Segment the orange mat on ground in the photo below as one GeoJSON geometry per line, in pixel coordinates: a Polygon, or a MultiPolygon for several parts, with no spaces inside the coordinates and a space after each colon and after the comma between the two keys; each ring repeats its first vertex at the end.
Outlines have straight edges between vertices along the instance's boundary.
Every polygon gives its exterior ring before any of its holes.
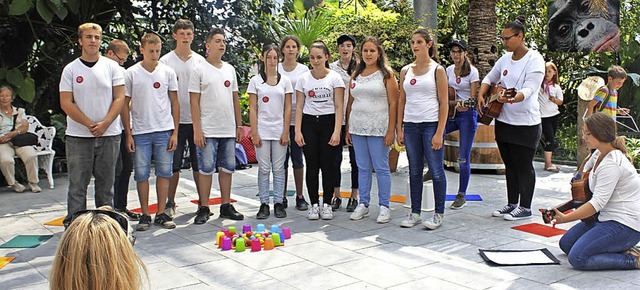
{"type": "Polygon", "coordinates": [[[53,226],[63,226],[63,221],[65,217],[66,216],[64,216],[57,219],[52,220],[45,223],[44,224],[44,225],[53,226]]]}
{"type": "MultiPolygon", "coordinates": [[[[351,192],[343,191],[341,191],[340,194],[342,198],[349,198],[351,196],[351,192]]],[[[323,196],[323,192],[321,190],[319,193],[319,196],[323,196]]]]}
{"type": "Polygon", "coordinates": [[[406,196],[402,195],[391,195],[390,200],[392,202],[401,203],[405,203],[406,201],[406,196]]]}
{"type": "Polygon", "coordinates": [[[546,237],[551,237],[564,234],[567,230],[556,228],[549,226],[537,223],[530,223],[526,224],[517,226],[513,226],[512,229],[518,230],[538,235],[546,237]]]}
{"type": "Polygon", "coordinates": [[[1,269],[15,259],[16,257],[7,256],[5,257],[0,257],[0,269],[1,269]]]}
{"type": "MultiPolygon", "coordinates": [[[[217,198],[210,198],[209,201],[209,205],[214,205],[223,203],[220,197],[215,197],[217,198]]],[[[195,199],[197,200],[191,200],[191,202],[197,205],[199,204],[199,200],[195,199]]],[[[231,199],[230,198],[230,202],[237,202],[237,200],[231,199]]]]}

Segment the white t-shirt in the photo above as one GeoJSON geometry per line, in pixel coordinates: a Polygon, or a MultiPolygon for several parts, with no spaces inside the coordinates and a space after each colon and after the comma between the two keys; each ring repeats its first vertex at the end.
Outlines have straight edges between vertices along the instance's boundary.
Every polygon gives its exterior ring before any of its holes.
{"type": "Polygon", "coordinates": [[[180,105],[180,117],[179,124],[192,124],[192,120],[190,106],[190,98],[188,89],[191,73],[197,64],[206,61],[205,58],[193,51],[190,58],[186,61],[181,60],[176,54],[174,50],[164,55],[160,60],[160,62],[165,64],[174,69],[178,82],[178,97],[180,105]]]}
{"type": "Polygon", "coordinates": [[[536,97],[545,74],[545,62],[540,53],[530,48],[527,53],[520,59],[516,61],[512,59],[513,53],[509,51],[501,57],[483,80],[482,83],[493,84],[499,83],[505,88],[515,88],[517,92],[521,92],[524,96],[524,101],[511,104],[505,103],[497,120],[509,124],[519,126],[529,126],[541,124],[539,104],[536,97]]]}
{"type": "MultiPolygon", "coordinates": [[[[288,72],[283,68],[282,63],[278,63],[278,72],[282,75],[286,76],[290,79],[292,87],[295,88],[298,78],[304,73],[309,71],[308,67],[299,63],[297,65],[292,71],[288,72]]],[[[296,101],[297,101],[295,89],[292,96],[292,109],[291,126],[295,126],[295,121],[296,101]]]]}
{"type": "Polygon", "coordinates": [[[456,92],[456,101],[464,101],[469,99],[471,94],[471,83],[475,82],[479,82],[479,74],[477,69],[473,66],[470,67],[470,73],[466,76],[457,77],[455,73],[455,65],[451,65],[446,68],[446,72],[448,79],[448,86],[454,88],[456,92]]]}
{"type": "MultiPolygon", "coordinates": [[[[348,73],[347,70],[343,69],[339,64],[339,60],[336,61],[330,64],[330,69],[337,72],[339,74],[342,79],[344,84],[345,84],[344,96],[343,107],[343,116],[346,115],[346,104],[347,104],[350,93],[350,89],[349,85],[350,83],[351,77],[348,73]]],[[[342,125],[345,125],[345,120],[343,117],[342,125]]],[[[353,71],[356,69],[354,68],[351,70],[353,71]]]]}
{"type": "MultiPolygon", "coordinates": [[[[124,85],[124,78],[121,67],[114,61],[101,56],[94,66],[91,68],[83,64],[79,58],[66,65],[63,71],[59,86],[59,92],[72,92],[74,102],[81,112],[94,122],[99,122],[105,120],[113,101],[113,87],[124,85]]],[[[88,128],[67,116],[67,124],[66,135],[76,137],[94,137],[88,128]]],[[[122,129],[119,114],[110,125],[102,136],[112,136],[121,135],[122,129]]]]}
{"type": "Polygon", "coordinates": [[[417,76],[413,74],[412,64],[407,66],[405,77],[402,85],[406,95],[406,101],[403,121],[415,123],[431,122],[435,122],[439,121],[439,103],[437,94],[435,78],[436,68],[440,66],[433,60],[430,65],[429,71],[422,75],[417,76]]]}
{"type": "Polygon", "coordinates": [[[236,125],[233,93],[238,91],[236,72],[233,66],[223,61],[222,68],[218,68],[206,61],[196,66],[191,76],[189,88],[189,93],[200,93],[200,119],[203,133],[206,138],[236,138],[236,125]]]}
{"type": "Polygon", "coordinates": [[[125,82],[126,96],[131,98],[130,110],[132,127],[131,128],[132,135],[136,135],[175,129],[172,114],[171,102],[169,96],[169,91],[178,91],[178,85],[176,75],[174,70],[163,63],[159,63],[152,73],[148,71],[139,62],[126,70],[125,82]]]}
{"type": "Polygon", "coordinates": [[[540,88],[538,96],[538,102],[539,100],[541,118],[546,118],[554,116],[560,114],[558,105],[549,100],[549,96],[553,96],[559,100],[563,100],[563,93],[561,87],[557,84],[552,84],[554,85],[549,87],[549,95],[544,90],[544,88],[540,88]]]}
{"type": "Polygon", "coordinates": [[[272,86],[266,83],[259,74],[251,78],[247,89],[247,93],[257,95],[257,105],[258,109],[257,114],[258,132],[262,140],[279,140],[284,128],[284,116],[285,94],[293,94],[293,89],[290,81],[286,76],[282,75],[280,80],[277,85],[272,86]]]}
{"type": "Polygon", "coordinates": [[[311,71],[305,73],[298,79],[295,90],[302,92],[305,96],[305,102],[302,113],[316,116],[324,115],[335,114],[334,89],[337,88],[344,88],[345,86],[339,74],[329,69],[329,73],[322,79],[316,79],[312,76],[311,71]]]}

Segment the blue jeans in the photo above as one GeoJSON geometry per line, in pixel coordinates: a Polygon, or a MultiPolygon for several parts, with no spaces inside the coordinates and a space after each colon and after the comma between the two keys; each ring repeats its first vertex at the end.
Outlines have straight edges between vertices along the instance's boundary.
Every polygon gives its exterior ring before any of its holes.
{"type": "Polygon", "coordinates": [[[476,110],[472,109],[470,110],[457,112],[454,118],[448,120],[445,131],[445,135],[455,131],[459,131],[459,154],[458,158],[459,168],[459,184],[458,195],[463,196],[465,195],[468,187],[471,171],[470,164],[470,156],[473,143],[478,124],[477,121],[477,114],[476,110]]]}
{"type": "MultiPolygon", "coordinates": [[[[284,183],[285,177],[284,162],[288,146],[279,144],[279,140],[262,140],[262,147],[256,147],[257,159],[259,168],[258,171],[258,186],[260,201],[263,204],[269,204],[269,179],[272,171],[273,173],[273,193],[279,193],[284,192],[284,183]]],[[[274,203],[282,203],[283,199],[283,195],[279,194],[274,194],[274,203]]]]}
{"type": "Polygon", "coordinates": [[[437,150],[432,149],[432,139],[437,131],[438,122],[413,123],[404,122],[404,130],[406,150],[409,163],[411,206],[412,213],[420,213],[421,209],[423,189],[423,178],[424,160],[426,159],[432,177],[434,192],[435,212],[443,215],[446,196],[446,188],[447,182],[443,164],[444,160],[444,146],[437,150]]]}
{"type": "Polygon", "coordinates": [[[567,231],[561,239],[559,243],[560,247],[568,256],[569,263],[575,268],[579,270],[602,270],[625,269],[637,269],[636,261],[633,255],[623,252],[629,249],[640,241],[640,232],[634,230],[616,221],[609,221],[601,222],[580,222],[567,231]]]}
{"type": "Polygon", "coordinates": [[[378,187],[379,206],[389,207],[391,186],[391,177],[388,160],[389,147],[385,146],[384,141],[384,137],[372,136],[351,135],[355,154],[356,162],[358,166],[358,174],[359,184],[358,188],[360,197],[359,203],[368,207],[370,202],[370,195],[372,180],[372,165],[375,170],[378,187]]]}
{"type": "Polygon", "coordinates": [[[148,180],[150,175],[150,170],[152,155],[155,163],[155,175],[159,177],[170,178],[173,174],[172,170],[173,152],[168,151],[169,140],[173,130],[169,130],[136,135],[132,135],[135,143],[134,162],[134,180],[137,182],[148,180]]]}
{"type": "Polygon", "coordinates": [[[205,148],[196,147],[198,159],[198,167],[200,171],[200,174],[211,175],[214,173],[216,166],[221,170],[228,173],[233,173],[236,167],[235,160],[235,138],[205,138],[205,148]]]}
{"type": "Polygon", "coordinates": [[[70,222],[73,214],[78,211],[86,209],[86,199],[88,186],[92,176],[95,178],[95,204],[96,208],[107,205],[113,207],[113,188],[115,177],[115,172],[120,143],[120,135],[111,136],[92,138],[86,138],[66,136],[66,153],[68,165],[68,171],[69,185],[67,199],[67,215],[63,221],[66,223],[70,222]]]}

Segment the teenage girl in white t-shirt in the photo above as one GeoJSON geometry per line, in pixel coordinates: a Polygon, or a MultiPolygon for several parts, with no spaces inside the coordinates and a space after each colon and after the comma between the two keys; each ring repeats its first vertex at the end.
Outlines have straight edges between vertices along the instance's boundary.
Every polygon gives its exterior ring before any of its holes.
{"type": "MultiPolygon", "coordinates": [[[[265,219],[270,215],[269,204],[269,183],[270,171],[273,171],[273,193],[279,193],[284,191],[285,174],[284,165],[289,139],[289,126],[291,114],[291,101],[293,89],[288,78],[278,73],[277,68],[279,59],[278,48],[275,44],[263,45],[262,53],[260,57],[261,62],[258,75],[251,78],[247,91],[250,103],[250,121],[252,129],[252,142],[256,148],[257,158],[259,166],[258,175],[258,186],[261,205],[257,215],[257,219],[265,219]]],[[[278,218],[286,218],[286,212],[282,202],[283,196],[279,194],[274,194],[274,215],[278,218]]]]}
{"type": "Polygon", "coordinates": [[[432,36],[427,30],[419,29],[412,34],[411,47],[416,57],[415,62],[406,66],[401,70],[400,79],[400,93],[398,102],[397,139],[399,145],[405,145],[409,164],[411,204],[411,212],[406,220],[401,222],[401,227],[412,227],[421,222],[420,216],[422,203],[423,183],[422,175],[425,158],[432,175],[435,204],[435,212],[432,218],[427,220],[422,224],[429,229],[436,229],[441,225],[444,213],[444,206],[446,195],[446,178],[443,165],[444,159],[443,142],[448,109],[447,80],[445,69],[433,59],[436,54],[432,36]]]}
{"type": "Polygon", "coordinates": [[[542,129],[542,134],[544,138],[544,155],[545,161],[544,170],[557,173],[559,170],[558,166],[552,164],[552,158],[553,150],[556,148],[555,137],[558,127],[559,115],[559,107],[563,102],[563,92],[558,83],[558,70],[556,66],[553,62],[547,62],[545,65],[545,77],[538,95],[538,99],[540,106],[540,110],[542,129]]]}
{"type": "Polygon", "coordinates": [[[313,69],[300,77],[296,83],[297,105],[295,120],[295,131],[297,144],[304,149],[304,154],[307,165],[306,180],[307,187],[312,206],[308,212],[308,219],[316,220],[320,217],[327,220],[334,218],[330,204],[332,195],[327,193],[332,192],[334,183],[334,175],[332,171],[335,151],[335,146],[339,146],[342,117],[343,96],[345,86],[340,76],[328,68],[329,51],[325,43],[321,41],[315,41],[309,49],[309,58],[313,69]],[[323,190],[326,194],[322,195],[324,204],[321,213],[319,208],[318,175],[322,169],[323,190]]]}
{"type": "MultiPolygon", "coordinates": [[[[303,195],[303,181],[304,173],[303,152],[301,147],[299,147],[295,141],[295,121],[296,97],[295,92],[292,97],[291,112],[291,122],[289,128],[289,145],[286,156],[284,165],[285,173],[285,179],[283,197],[283,204],[286,209],[288,205],[286,193],[287,189],[288,169],[289,157],[291,157],[296,193],[296,209],[302,211],[308,210],[308,204],[303,195]]],[[[297,62],[300,46],[300,41],[296,36],[288,35],[283,38],[280,45],[280,51],[282,54],[283,63],[278,64],[278,72],[283,75],[289,78],[294,89],[298,78],[303,74],[309,71],[309,67],[297,62]]]]}

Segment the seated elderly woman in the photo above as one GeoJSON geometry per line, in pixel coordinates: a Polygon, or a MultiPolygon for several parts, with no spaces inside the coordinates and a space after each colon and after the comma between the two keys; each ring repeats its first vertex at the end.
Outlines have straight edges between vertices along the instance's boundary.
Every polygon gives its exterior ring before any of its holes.
{"type": "Polygon", "coordinates": [[[15,192],[23,192],[26,188],[15,180],[15,163],[14,156],[16,155],[22,160],[25,165],[30,188],[32,192],[40,192],[41,188],[38,185],[38,163],[35,149],[31,146],[23,146],[19,147],[15,146],[11,143],[11,139],[26,132],[29,127],[25,117],[25,113],[24,109],[12,106],[12,102],[14,98],[13,88],[6,86],[0,86],[0,168],[8,184],[15,192]]]}
{"type": "Polygon", "coordinates": [[[114,211],[108,205],[95,210],[86,210],[80,211],[73,215],[73,220],[64,233],[58,245],[49,278],[50,290],[78,290],[82,289],[127,290],[140,289],[142,285],[141,272],[146,273],[146,268],[135,252],[132,245],[134,240],[129,239],[131,231],[127,217],[114,211]]]}
{"type": "Polygon", "coordinates": [[[586,119],[582,134],[585,142],[590,149],[595,149],[589,160],[585,162],[584,170],[591,170],[588,178],[589,188],[593,194],[589,201],[571,213],[564,214],[554,208],[556,223],[565,223],[587,218],[599,212],[597,220],[593,221],[581,221],[564,234],[560,241],[560,247],[568,256],[569,263],[576,269],[583,270],[640,269],[640,252],[636,246],[640,240],[640,178],[627,156],[624,138],[616,136],[615,121],[609,116],[603,113],[597,113],[586,119]]]}

